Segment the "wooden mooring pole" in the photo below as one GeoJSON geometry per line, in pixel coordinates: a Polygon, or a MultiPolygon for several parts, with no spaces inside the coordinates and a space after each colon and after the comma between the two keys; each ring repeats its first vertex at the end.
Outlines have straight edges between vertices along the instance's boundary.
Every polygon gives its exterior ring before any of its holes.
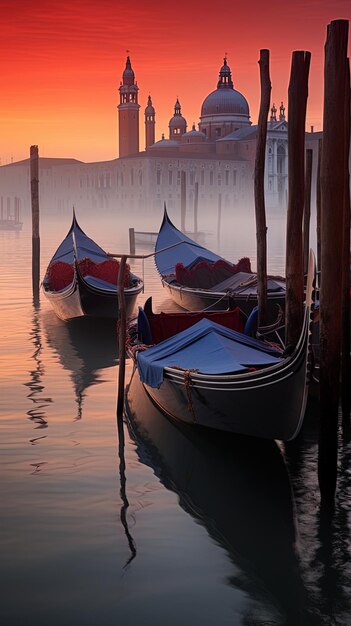
{"type": "Polygon", "coordinates": [[[198,233],[198,195],[199,185],[198,181],[196,181],[194,187],[194,233],[198,233]]]}
{"type": "Polygon", "coordinates": [[[129,246],[130,254],[133,255],[135,254],[136,247],[135,246],[135,229],[133,228],[129,228],[129,246]]]}
{"type": "Polygon", "coordinates": [[[219,242],[220,241],[221,225],[222,202],[222,195],[220,192],[218,195],[218,202],[217,221],[217,242],[219,242]]]}
{"type": "Polygon", "coordinates": [[[308,270],[308,266],[310,243],[310,227],[311,205],[311,191],[312,171],[313,153],[312,149],[307,149],[306,152],[305,177],[305,200],[304,204],[303,227],[303,241],[304,263],[304,274],[306,277],[308,270]]]}
{"type": "Polygon", "coordinates": [[[32,228],[32,288],[34,304],[37,305],[39,301],[40,262],[40,246],[39,223],[39,159],[38,146],[34,145],[30,147],[30,169],[31,191],[32,228]]]}
{"type": "Polygon", "coordinates": [[[343,236],[342,267],[343,271],[342,278],[342,342],[341,351],[342,355],[341,366],[341,395],[343,420],[344,426],[350,427],[350,412],[351,402],[350,395],[351,391],[350,368],[350,264],[351,260],[350,253],[350,177],[349,166],[350,144],[350,67],[349,60],[347,60],[346,72],[345,95],[345,151],[344,162],[345,170],[344,193],[343,232],[343,236]]]}
{"type": "Polygon", "coordinates": [[[254,177],[255,211],[256,221],[257,268],[259,313],[258,314],[258,325],[263,326],[266,322],[267,296],[267,233],[264,188],[265,158],[267,130],[267,120],[269,112],[271,89],[271,83],[269,69],[269,50],[261,49],[259,63],[260,71],[261,97],[258,125],[254,177]]]}
{"type": "Polygon", "coordinates": [[[321,192],[320,173],[321,163],[322,145],[322,141],[323,140],[319,139],[318,144],[318,157],[317,170],[316,193],[316,227],[317,249],[317,268],[320,272],[321,262],[321,192]]]}
{"type": "Polygon", "coordinates": [[[311,52],[299,51],[294,51],[292,55],[292,61],[288,95],[288,108],[289,114],[288,123],[288,160],[289,164],[288,177],[289,186],[287,222],[286,257],[286,344],[296,345],[300,335],[303,318],[304,281],[303,264],[303,246],[302,227],[305,193],[305,127],[308,90],[308,81],[311,52]]]}
{"type": "Polygon", "coordinates": [[[126,310],[124,290],[124,279],[127,255],[121,255],[118,277],[118,300],[119,306],[118,329],[118,345],[119,363],[118,386],[117,411],[117,417],[118,431],[120,438],[123,437],[123,422],[124,400],[125,378],[125,360],[126,356],[125,352],[126,340],[126,310]]]}
{"type": "Polygon", "coordinates": [[[185,232],[186,209],[186,173],[183,169],[181,172],[181,230],[184,234],[185,232]]]}
{"type": "Polygon", "coordinates": [[[347,69],[348,20],[336,20],[329,23],[325,48],[324,85],[323,142],[321,165],[321,278],[320,301],[320,421],[318,467],[318,474],[322,505],[326,508],[333,507],[337,480],[337,442],[341,340],[342,300],[342,284],[343,214],[345,202],[345,94],[347,69]]]}

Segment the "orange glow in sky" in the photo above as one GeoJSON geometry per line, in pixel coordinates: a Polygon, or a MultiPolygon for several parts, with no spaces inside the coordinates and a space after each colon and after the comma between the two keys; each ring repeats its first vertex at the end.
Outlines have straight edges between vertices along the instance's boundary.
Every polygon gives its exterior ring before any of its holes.
{"type": "Polygon", "coordinates": [[[0,41],[0,73],[2,77],[0,127],[0,157],[3,164],[29,157],[29,145],[38,144],[40,156],[76,158],[87,162],[113,159],[118,156],[117,118],[118,90],[128,49],[139,87],[140,119],[140,149],[144,148],[144,110],[150,93],[156,110],[156,139],[160,139],[163,132],[168,137],[168,125],[177,96],[190,129],[193,122],[198,123],[202,101],[216,87],[219,70],[226,52],[235,87],[248,99],[252,123],[257,123],[260,90],[258,60],[261,47],[270,49],[270,71],[272,83],[272,100],[278,108],[281,101],[286,105],[292,50],[309,50],[312,54],[310,71],[307,128],[321,129],[323,104],[323,62],[327,23],[334,19],[350,19],[351,7],[349,0],[296,0],[292,2],[279,0],[222,3],[179,0],[175,2],[121,2],[117,0],[0,0],[2,27],[0,41]]]}

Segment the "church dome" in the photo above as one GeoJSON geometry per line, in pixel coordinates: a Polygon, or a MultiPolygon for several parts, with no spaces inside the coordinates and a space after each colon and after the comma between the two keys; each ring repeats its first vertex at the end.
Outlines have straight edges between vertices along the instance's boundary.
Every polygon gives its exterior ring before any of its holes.
{"type": "Polygon", "coordinates": [[[186,128],[187,123],[186,122],[185,118],[183,116],[175,115],[170,119],[169,126],[171,128],[179,127],[186,128]]]}
{"type": "Polygon", "coordinates": [[[161,148],[170,149],[178,148],[179,146],[178,142],[175,140],[169,139],[165,139],[163,134],[162,139],[157,141],[152,146],[151,144],[150,149],[156,149],[161,148]]]}
{"type": "Polygon", "coordinates": [[[226,114],[242,115],[249,116],[249,107],[245,98],[241,93],[234,89],[223,89],[219,88],[208,95],[203,102],[201,109],[201,116],[211,115],[226,114]]]}
{"type": "Polygon", "coordinates": [[[192,130],[187,132],[183,134],[181,139],[182,143],[190,143],[201,142],[206,140],[206,136],[203,132],[196,130],[195,125],[193,123],[192,130]]]}
{"type": "Polygon", "coordinates": [[[249,123],[249,106],[244,96],[238,91],[234,89],[230,68],[227,63],[227,59],[225,56],[224,62],[219,72],[219,79],[217,85],[217,89],[210,93],[203,102],[201,109],[201,119],[208,117],[219,116],[225,116],[228,118],[234,118],[235,120],[249,123]]]}
{"type": "Polygon", "coordinates": [[[181,129],[185,132],[187,125],[186,119],[182,116],[181,111],[181,106],[179,102],[178,98],[177,98],[174,109],[174,114],[172,118],[170,119],[169,126],[170,129],[180,128],[181,129]]]}

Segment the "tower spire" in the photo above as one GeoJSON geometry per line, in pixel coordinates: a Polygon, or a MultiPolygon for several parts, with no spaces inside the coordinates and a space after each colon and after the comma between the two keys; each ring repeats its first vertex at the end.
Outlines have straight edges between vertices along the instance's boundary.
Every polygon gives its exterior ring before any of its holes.
{"type": "Polygon", "coordinates": [[[140,106],[138,103],[138,93],[139,89],[135,80],[135,76],[129,55],[126,57],[126,65],[122,77],[122,81],[119,88],[120,98],[120,102],[118,106],[119,126],[119,157],[128,156],[139,152],[139,112],[140,106]]]}
{"type": "Polygon", "coordinates": [[[186,131],[187,127],[187,123],[181,112],[181,105],[177,96],[176,102],[174,108],[174,114],[169,123],[169,138],[175,140],[180,141],[181,137],[186,131]]]}
{"type": "Polygon", "coordinates": [[[147,105],[145,109],[145,148],[146,150],[155,143],[155,110],[152,104],[152,100],[150,94],[148,97],[147,105]]]}
{"type": "Polygon", "coordinates": [[[217,89],[224,88],[228,88],[233,89],[233,82],[231,76],[231,72],[230,68],[227,63],[227,54],[226,52],[223,61],[223,65],[220,70],[219,75],[219,80],[217,84],[217,89]]]}

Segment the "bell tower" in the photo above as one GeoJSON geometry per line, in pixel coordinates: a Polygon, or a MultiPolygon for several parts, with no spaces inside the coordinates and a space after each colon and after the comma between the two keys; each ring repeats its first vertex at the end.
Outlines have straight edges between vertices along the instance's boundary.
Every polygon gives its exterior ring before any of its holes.
{"type": "Polygon", "coordinates": [[[129,55],[127,56],[126,65],[119,88],[120,98],[120,104],[118,105],[119,129],[119,157],[130,156],[139,152],[139,112],[140,106],[138,103],[138,92],[139,90],[131,64],[129,55]]]}
{"type": "Polygon", "coordinates": [[[152,104],[151,96],[149,94],[147,105],[145,109],[145,148],[146,150],[155,143],[155,110],[152,104]]]}

